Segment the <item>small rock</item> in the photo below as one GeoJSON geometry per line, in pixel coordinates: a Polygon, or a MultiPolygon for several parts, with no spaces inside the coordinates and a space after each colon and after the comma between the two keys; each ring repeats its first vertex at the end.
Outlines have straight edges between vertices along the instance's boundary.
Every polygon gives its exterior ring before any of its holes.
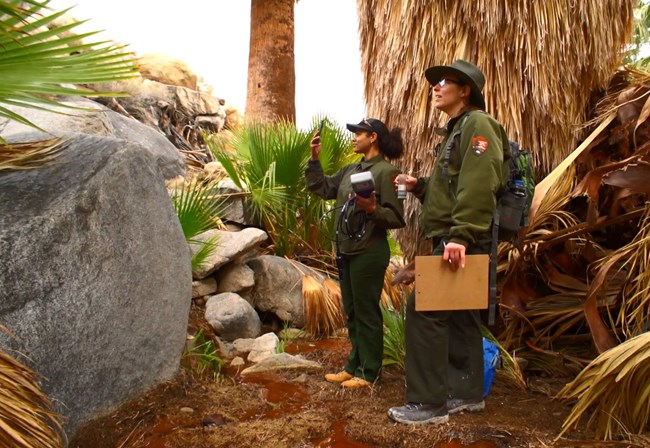
{"type": "Polygon", "coordinates": [[[182,407],[181,409],[180,407],[180,412],[184,414],[193,414],[195,410],[189,407],[182,407]]]}
{"type": "Polygon", "coordinates": [[[203,427],[220,426],[226,424],[228,421],[225,417],[219,414],[215,414],[207,416],[203,419],[203,427]]]}
{"type": "Polygon", "coordinates": [[[234,358],[233,359],[230,364],[231,367],[239,367],[245,365],[245,363],[244,359],[238,356],[234,358]]]}
{"type": "Polygon", "coordinates": [[[291,380],[292,382],[301,383],[306,383],[308,378],[307,374],[304,374],[304,373],[291,380]]]}

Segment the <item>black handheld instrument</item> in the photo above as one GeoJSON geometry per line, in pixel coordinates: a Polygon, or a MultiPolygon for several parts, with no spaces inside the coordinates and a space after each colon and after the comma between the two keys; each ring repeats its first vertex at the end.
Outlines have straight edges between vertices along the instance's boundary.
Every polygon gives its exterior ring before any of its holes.
{"type": "Polygon", "coordinates": [[[316,135],[313,139],[312,142],[312,144],[318,144],[320,143],[320,139],[321,133],[323,129],[325,120],[323,118],[320,123],[317,134],[316,135]]]}

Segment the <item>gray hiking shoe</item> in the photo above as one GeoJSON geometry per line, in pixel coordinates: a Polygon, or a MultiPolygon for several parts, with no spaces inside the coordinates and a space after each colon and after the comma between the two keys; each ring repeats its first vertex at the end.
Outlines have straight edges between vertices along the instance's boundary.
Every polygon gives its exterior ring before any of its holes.
{"type": "Polygon", "coordinates": [[[485,404],[484,400],[480,399],[471,399],[449,398],[447,402],[448,413],[451,414],[457,413],[466,410],[470,412],[479,412],[485,410],[485,404]]]}
{"type": "Polygon", "coordinates": [[[406,424],[428,424],[439,425],[447,422],[449,418],[446,404],[438,405],[433,404],[411,403],[407,403],[403,406],[393,407],[388,410],[388,415],[390,419],[396,422],[406,424]]]}

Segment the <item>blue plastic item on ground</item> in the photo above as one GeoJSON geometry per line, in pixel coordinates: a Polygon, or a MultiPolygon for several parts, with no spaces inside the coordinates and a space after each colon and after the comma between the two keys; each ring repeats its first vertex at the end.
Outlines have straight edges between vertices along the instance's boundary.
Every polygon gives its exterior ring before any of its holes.
{"type": "Polygon", "coordinates": [[[484,387],[483,398],[487,397],[493,383],[496,373],[496,367],[500,357],[498,347],[493,343],[485,338],[483,338],[484,369],[484,387]]]}

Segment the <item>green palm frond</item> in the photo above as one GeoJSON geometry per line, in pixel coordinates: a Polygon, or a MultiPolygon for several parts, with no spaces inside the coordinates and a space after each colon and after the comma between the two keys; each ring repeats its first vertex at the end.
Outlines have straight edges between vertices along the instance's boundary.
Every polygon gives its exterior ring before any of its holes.
{"type": "MultiPolygon", "coordinates": [[[[48,14],[47,2],[33,2],[33,8],[22,9],[15,6],[21,2],[13,1],[5,1],[5,11],[0,10],[0,74],[3,80],[0,86],[0,103],[19,105],[25,107],[63,105],[51,98],[56,95],[107,96],[119,95],[114,92],[96,92],[83,88],[69,85],[97,83],[121,80],[131,78],[137,75],[137,67],[131,53],[124,52],[124,46],[118,46],[106,41],[101,41],[84,44],[79,42],[98,33],[92,32],[66,37],[60,35],[84,23],[79,21],[50,29],[46,28],[69,10],[48,14]],[[13,13],[6,13],[8,7],[13,13]]],[[[7,116],[4,112],[0,110],[0,116],[7,116]]]]}
{"type": "Polygon", "coordinates": [[[199,376],[211,376],[216,379],[219,374],[224,361],[218,356],[218,352],[214,342],[205,335],[204,331],[201,329],[188,340],[182,357],[181,364],[187,369],[192,370],[199,376]]]}
{"type": "Polygon", "coordinates": [[[384,327],[384,341],[382,365],[394,365],[399,369],[403,371],[405,368],[406,344],[406,321],[405,300],[400,308],[395,308],[380,302],[380,307],[383,319],[384,327]]]}
{"type": "Polygon", "coordinates": [[[197,180],[181,185],[180,189],[175,189],[172,193],[172,199],[173,205],[178,217],[186,239],[189,240],[206,231],[218,226],[219,220],[219,216],[223,216],[224,205],[223,201],[214,195],[215,186],[210,183],[205,184],[197,180]]]}
{"type": "MultiPolygon", "coordinates": [[[[54,22],[69,11],[52,12],[48,6],[49,2],[6,0],[0,2],[0,98],[0,118],[6,118],[42,131],[46,132],[23,116],[12,111],[8,106],[17,106],[60,113],[59,108],[80,109],[57,100],[61,96],[123,96],[117,92],[96,92],[78,85],[123,80],[137,76],[138,70],[132,54],[124,51],[124,46],[118,46],[106,41],[82,43],[82,39],[94,36],[97,32],[68,36],[63,35],[83,23],[79,21],[56,27],[54,22]]],[[[3,162],[4,169],[21,169],[36,168],[51,160],[62,147],[54,144],[49,150],[45,142],[22,147],[25,153],[16,152],[16,145],[0,146],[0,158],[3,162]]],[[[0,143],[5,143],[1,136],[0,143]]]]}
{"type": "MultiPolygon", "coordinates": [[[[333,205],[309,193],[304,178],[304,168],[310,154],[309,144],[314,130],[299,131],[293,123],[281,120],[273,123],[249,123],[239,128],[227,139],[212,135],[205,138],[208,146],[236,185],[251,194],[247,198],[250,212],[254,220],[261,223],[272,238],[277,255],[293,255],[300,247],[327,253],[331,243],[324,235],[331,234],[333,220],[327,213],[333,205]],[[326,226],[322,233],[321,226],[326,226]]],[[[326,173],[331,174],[350,161],[350,154],[357,158],[351,151],[351,137],[341,129],[337,128],[329,122],[323,130],[321,159],[326,173]]]]}
{"type": "Polygon", "coordinates": [[[219,217],[223,215],[224,207],[224,201],[214,194],[215,185],[211,183],[205,183],[195,180],[185,184],[171,192],[172,202],[187,242],[193,246],[191,263],[193,272],[198,271],[212,254],[218,246],[218,238],[214,237],[204,240],[198,240],[197,236],[220,225],[219,217]]]}
{"type": "Polygon", "coordinates": [[[195,250],[192,251],[191,266],[193,272],[198,272],[204,267],[207,261],[217,248],[218,246],[218,237],[215,236],[206,240],[191,239],[187,241],[195,250]]]}

